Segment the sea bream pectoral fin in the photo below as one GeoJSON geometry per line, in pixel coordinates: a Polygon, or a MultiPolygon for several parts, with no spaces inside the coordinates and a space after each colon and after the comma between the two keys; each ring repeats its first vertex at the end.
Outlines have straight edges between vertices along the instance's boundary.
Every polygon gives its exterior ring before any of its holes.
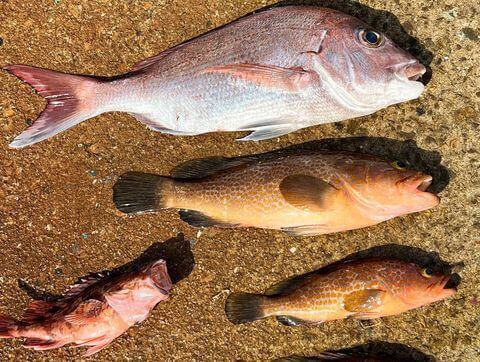
{"type": "Polygon", "coordinates": [[[313,84],[319,79],[317,74],[313,72],[307,71],[301,68],[286,68],[270,65],[265,65],[241,63],[242,64],[233,64],[210,67],[204,69],[202,73],[207,74],[225,74],[229,75],[235,79],[239,79],[270,89],[291,92],[296,92],[301,91],[313,84]]]}

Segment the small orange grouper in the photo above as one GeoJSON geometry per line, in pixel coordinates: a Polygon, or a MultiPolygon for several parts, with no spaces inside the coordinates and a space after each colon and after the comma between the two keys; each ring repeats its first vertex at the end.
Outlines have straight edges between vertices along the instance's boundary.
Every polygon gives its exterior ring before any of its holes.
{"type": "Polygon", "coordinates": [[[180,218],[193,226],[202,227],[214,226],[223,227],[255,227],[269,229],[279,229],[293,235],[315,235],[342,231],[365,227],[402,215],[432,208],[440,202],[438,196],[426,191],[432,181],[431,176],[405,168],[401,162],[389,162],[367,155],[320,151],[296,151],[235,158],[212,157],[188,162],[174,169],[170,178],[137,172],[129,172],[123,175],[114,186],[113,197],[116,208],[125,213],[149,212],[169,208],[180,209],[180,218]]]}
{"type": "Polygon", "coordinates": [[[295,277],[275,285],[267,291],[265,295],[242,293],[233,293],[227,299],[225,309],[228,319],[233,323],[238,324],[275,316],[279,322],[288,325],[318,324],[323,322],[342,319],[350,317],[358,319],[371,319],[398,314],[452,296],[457,290],[450,286],[451,275],[436,274],[429,268],[422,268],[413,263],[389,259],[366,259],[344,263],[337,266],[295,277]]]}

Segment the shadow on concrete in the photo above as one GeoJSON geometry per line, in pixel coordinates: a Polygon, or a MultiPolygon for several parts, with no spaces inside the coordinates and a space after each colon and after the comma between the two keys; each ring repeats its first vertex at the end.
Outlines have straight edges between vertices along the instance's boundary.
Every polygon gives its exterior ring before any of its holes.
{"type": "Polygon", "coordinates": [[[436,359],[432,356],[426,354],[414,348],[404,345],[396,343],[391,343],[380,341],[373,341],[366,344],[352,347],[335,351],[331,351],[325,352],[323,356],[319,355],[314,357],[306,357],[294,356],[278,359],[277,362],[328,361],[380,361],[403,362],[434,362],[436,359]]]}
{"type": "MultiPolygon", "coordinates": [[[[187,277],[193,270],[195,263],[194,257],[191,249],[191,245],[189,241],[185,239],[183,233],[162,243],[157,242],[153,244],[138,257],[132,261],[110,271],[102,271],[103,274],[109,273],[107,277],[96,283],[94,288],[89,292],[89,288],[85,291],[87,295],[93,298],[98,298],[98,291],[100,284],[104,289],[115,283],[120,279],[130,274],[137,272],[149,264],[154,262],[160,259],[164,259],[167,263],[167,269],[171,279],[174,284],[187,277]]],[[[19,287],[27,293],[32,299],[36,300],[55,301],[61,299],[62,296],[44,292],[39,290],[20,279],[18,281],[19,287]]]]}

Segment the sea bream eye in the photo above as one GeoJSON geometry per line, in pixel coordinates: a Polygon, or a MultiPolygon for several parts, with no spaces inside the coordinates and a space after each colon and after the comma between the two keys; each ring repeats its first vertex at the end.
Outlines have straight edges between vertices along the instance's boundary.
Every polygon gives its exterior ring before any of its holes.
{"type": "Polygon", "coordinates": [[[375,48],[379,47],[382,43],[382,38],[381,34],[371,30],[361,30],[359,34],[361,42],[369,47],[375,48]]]}

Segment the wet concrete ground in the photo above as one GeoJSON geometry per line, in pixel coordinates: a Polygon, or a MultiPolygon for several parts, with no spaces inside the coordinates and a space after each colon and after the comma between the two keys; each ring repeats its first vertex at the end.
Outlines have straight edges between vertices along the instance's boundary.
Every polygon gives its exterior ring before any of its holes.
{"type": "MultiPolygon", "coordinates": [[[[0,76],[0,245],[0,311],[20,316],[29,299],[18,283],[20,279],[40,292],[59,293],[81,275],[127,263],[153,244],[183,233],[192,242],[196,265],[192,273],[176,285],[171,300],[158,306],[147,321],[125,334],[94,358],[101,360],[264,360],[293,354],[312,355],[326,349],[339,349],[376,341],[404,344],[419,351],[443,361],[480,361],[479,262],[480,258],[479,93],[480,58],[479,3],[467,0],[362,1],[363,6],[347,1],[323,2],[356,14],[387,32],[432,68],[432,78],[421,99],[389,108],[369,117],[306,129],[278,139],[256,143],[233,142],[240,134],[217,134],[180,138],[152,132],[126,114],[111,113],[97,117],[43,143],[19,151],[6,147],[44,108],[44,102],[30,87],[3,72],[0,76]],[[128,169],[166,174],[179,162],[210,155],[234,156],[257,153],[317,140],[354,136],[362,139],[327,141],[327,145],[406,159],[418,167],[432,172],[443,203],[433,210],[392,220],[370,228],[325,236],[294,238],[277,231],[207,229],[201,233],[178,220],[175,212],[129,217],[119,217],[111,201],[111,188],[117,176],[128,169]],[[263,292],[268,286],[287,277],[305,272],[374,246],[375,253],[400,255],[465,264],[459,293],[452,299],[397,316],[366,323],[351,320],[329,323],[316,327],[287,328],[271,320],[233,327],[224,316],[223,305],[229,291],[263,292]]],[[[127,71],[135,62],[274,2],[229,0],[211,1],[152,1],[8,0],[0,2],[0,64],[21,63],[72,73],[115,75],[127,71]]],[[[82,350],[67,348],[40,354],[20,348],[21,341],[0,341],[0,359],[35,360],[80,359],[82,350]]],[[[384,347],[395,351],[395,344],[384,347]]]]}

